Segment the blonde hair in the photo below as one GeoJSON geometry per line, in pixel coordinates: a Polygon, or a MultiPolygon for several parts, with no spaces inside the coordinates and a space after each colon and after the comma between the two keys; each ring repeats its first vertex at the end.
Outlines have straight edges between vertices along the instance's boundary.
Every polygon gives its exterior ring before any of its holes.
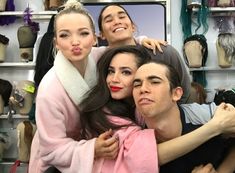
{"type": "Polygon", "coordinates": [[[95,26],[94,21],[92,17],[89,13],[83,6],[81,3],[76,0],[68,0],[65,4],[58,8],[58,13],[55,17],[54,24],[54,34],[56,34],[56,25],[57,19],[61,16],[65,14],[75,13],[84,15],[85,17],[86,15],[90,22],[90,23],[93,33],[95,33],[95,26]]]}

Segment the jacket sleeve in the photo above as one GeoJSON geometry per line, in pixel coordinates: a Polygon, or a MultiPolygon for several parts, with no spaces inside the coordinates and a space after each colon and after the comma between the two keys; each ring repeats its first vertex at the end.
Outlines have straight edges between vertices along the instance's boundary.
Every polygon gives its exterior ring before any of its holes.
{"type": "MultiPolygon", "coordinates": [[[[36,111],[36,120],[38,128],[40,152],[41,164],[46,165],[53,165],[62,172],[71,173],[77,173],[84,172],[88,173],[92,172],[93,163],[94,157],[94,149],[95,139],[89,140],[88,141],[84,140],[79,141],[75,139],[79,131],[73,131],[73,129],[79,128],[77,124],[78,124],[79,118],[73,118],[73,116],[79,116],[74,105],[70,107],[66,107],[67,102],[58,102],[57,97],[53,97],[45,99],[39,97],[36,102],[37,106],[36,111]]],[[[56,92],[60,92],[61,97],[66,97],[59,91],[56,92]]]]}
{"type": "MultiPolygon", "coordinates": [[[[157,143],[155,138],[155,134],[153,129],[147,129],[141,130],[140,126],[132,125],[122,128],[116,131],[114,135],[119,136],[119,152],[117,157],[115,160],[111,160],[105,159],[107,160],[100,161],[100,165],[102,168],[100,172],[105,173],[110,173],[108,172],[117,173],[137,173],[135,172],[142,173],[158,173],[158,166],[157,147],[157,143]]],[[[119,124],[123,124],[126,120],[120,118],[117,122],[119,124]]],[[[115,117],[117,121],[117,119],[119,118],[115,117]]]]}
{"type": "MultiPolygon", "coordinates": [[[[140,173],[144,173],[146,172],[150,173],[154,173],[158,172],[158,163],[157,148],[157,144],[154,133],[154,130],[152,129],[139,130],[135,131],[133,126],[132,126],[125,130],[123,128],[119,133],[119,138],[121,138],[120,143],[120,154],[123,158],[129,170],[134,173],[136,172],[140,173]],[[127,133],[129,135],[123,135],[123,133],[127,133]]],[[[118,173],[118,167],[115,167],[114,172],[118,173]]],[[[117,158],[117,162],[121,162],[122,160],[117,158]]]]}

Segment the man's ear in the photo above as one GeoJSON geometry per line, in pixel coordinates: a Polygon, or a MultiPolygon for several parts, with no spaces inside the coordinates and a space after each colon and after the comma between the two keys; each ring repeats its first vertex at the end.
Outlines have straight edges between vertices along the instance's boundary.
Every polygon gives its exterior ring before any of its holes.
{"type": "Polygon", "coordinates": [[[137,28],[135,24],[132,24],[133,33],[135,33],[137,30],[137,28]]]}
{"type": "Polygon", "coordinates": [[[183,91],[182,87],[177,87],[173,89],[172,97],[173,101],[177,101],[176,102],[181,99],[182,95],[183,95],[183,91]]]}
{"type": "Polygon", "coordinates": [[[100,32],[99,36],[102,40],[106,40],[106,38],[103,33],[104,32],[100,32]]]}

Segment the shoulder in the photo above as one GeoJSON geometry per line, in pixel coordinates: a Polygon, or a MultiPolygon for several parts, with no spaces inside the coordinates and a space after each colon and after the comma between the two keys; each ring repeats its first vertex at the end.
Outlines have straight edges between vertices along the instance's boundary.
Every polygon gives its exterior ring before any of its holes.
{"type": "Polygon", "coordinates": [[[38,88],[37,97],[44,97],[44,96],[48,97],[52,96],[53,97],[57,95],[61,95],[65,92],[63,87],[60,82],[57,76],[56,77],[55,69],[52,67],[45,75],[40,83],[39,87],[38,88]]]}
{"type": "Polygon", "coordinates": [[[100,47],[92,47],[91,53],[90,54],[94,59],[96,62],[99,60],[102,55],[107,49],[107,47],[106,46],[102,46],[100,47]]]}
{"type": "Polygon", "coordinates": [[[193,104],[181,104],[180,106],[183,110],[185,114],[185,119],[187,123],[198,124],[204,124],[210,120],[213,117],[216,107],[215,103],[205,104],[191,103],[193,104]]]}

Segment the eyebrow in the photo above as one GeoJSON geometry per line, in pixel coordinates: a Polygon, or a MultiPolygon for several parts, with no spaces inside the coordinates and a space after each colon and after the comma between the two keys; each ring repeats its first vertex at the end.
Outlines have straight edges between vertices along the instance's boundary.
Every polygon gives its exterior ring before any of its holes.
{"type": "MultiPolygon", "coordinates": [[[[107,14],[109,15],[105,16],[103,20],[105,21],[107,18],[112,17],[112,14],[107,14]]],[[[118,15],[122,14],[126,14],[126,12],[124,11],[120,11],[119,10],[118,15]]]]}
{"type": "MultiPolygon", "coordinates": [[[[123,67],[119,67],[119,69],[124,70],[128,69],[131,70],[133,69],[131,67],[121,66],[123,67]]],[[[110,69],[114,69],[116,67],[110,66],[109,67],[110,69]]]]}
{"type": "MultiPolygon", "coordinates": [[[[79,30],[80,32],[85,30],[89,31],[91,29],[87,27],[81,27],[83,28],[78,28],[78,32],[79,30]]],[[[65,31],[65,32],[69,32],[69,29],[65,28],[58,31],[60,32],[65,31]]]]}
{"type": "MultiPolygon", "coordinates": [[[[155,75],[151,75],[147,77],[147,78],[148,81],[152,80],[157,79],[162,81],[163,79],[155,75]]],[[[133,83],[138,82],[144,81],[138,78],[135,79],[134,79],[133,83]]]]}

